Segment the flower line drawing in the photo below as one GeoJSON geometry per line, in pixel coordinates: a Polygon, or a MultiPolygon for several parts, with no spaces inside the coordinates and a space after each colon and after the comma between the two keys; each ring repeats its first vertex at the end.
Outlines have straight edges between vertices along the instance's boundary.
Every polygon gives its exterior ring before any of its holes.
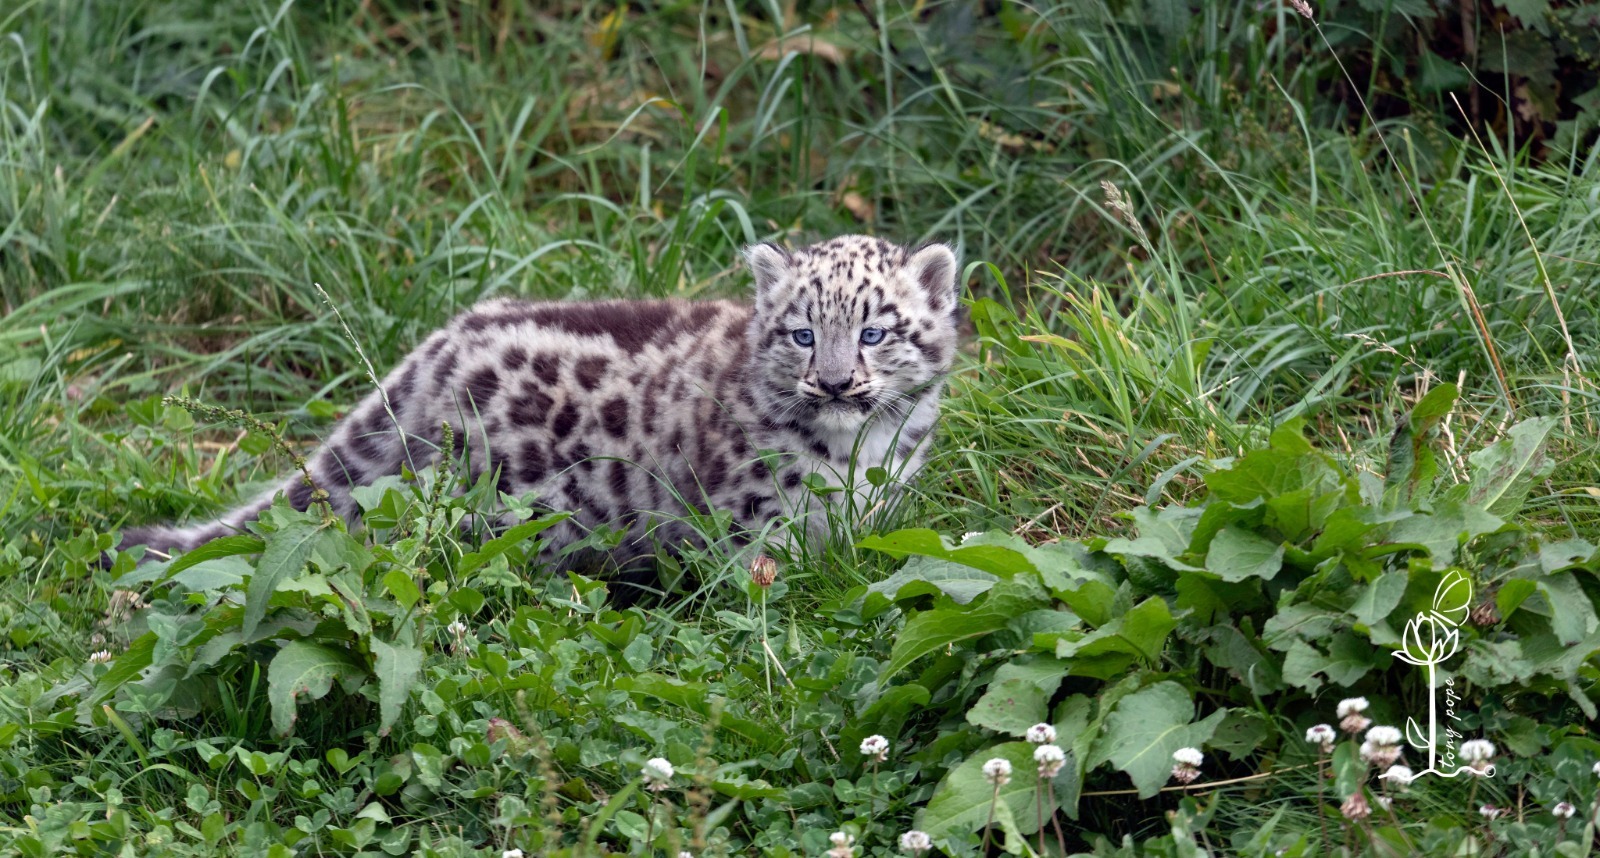
{"type": "MultiPolygon", "coordinates": [[[[1461,765],[1449,766],[1457,755],[1449,754],[1445,769],[1440,769],[1437,668],[1460,651],[1460,627],[1467,618],[1473,591],[1471,579],[1458,570],[1450,570],[1436,588],[1431,610],[1421,611],[1406,624],[1401,647],[1394,655],[1398,659],[1426,669],[1429,707],[1426,730],[1413,716],[1407,718],[1406,737],[1409,744],[1427,755],[1427,768],[1410,775],[1409,779],[1428,774],[1450,777],[1466,774],[1477,776],[1491,776],[1495,773],[1492,765],[1481,768],[1461,765]]],[[[1388,772],[1379,777],[1391,777],[1388,772]]]]}

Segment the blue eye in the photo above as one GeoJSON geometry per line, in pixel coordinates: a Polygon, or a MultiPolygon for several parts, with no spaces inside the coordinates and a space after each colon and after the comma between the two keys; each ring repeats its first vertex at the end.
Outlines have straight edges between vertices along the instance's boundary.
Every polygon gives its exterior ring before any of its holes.
{"type": "Polygon", "coordinates": [[[792,331],[792,336],[796,344],[803,347],[811,347],[814,343],[814,336],[812,330],[808,329],[800,329],[792,331]]]}
{"type": "Polygon", "coordinates": [[[884,338],[886,332],[881,328],[867,328],[862,331],[860,337],[861,343],[867,345],[875,345],[881,342],[884,338]]]}

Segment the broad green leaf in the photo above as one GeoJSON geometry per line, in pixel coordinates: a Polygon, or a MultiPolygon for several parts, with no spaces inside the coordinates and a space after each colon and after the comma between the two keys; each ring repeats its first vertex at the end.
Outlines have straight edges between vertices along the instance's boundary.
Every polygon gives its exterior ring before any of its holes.
{"type": "Polygon", "coordinates": [[[1537,585],[1535,581],[1527,579],[1515,578],[1505,582],[1496,593],[1496,608],[1503,620],[1509,619],[1512,614],[1532,595],[1537,591],[1537,585]]]}
{"type": "Polygon", "coordinates": [[[370,637],[369,643],[374,659],[374,674],[377,680],[380,718],[378,736],[386,736],[394,723],[398,720],[403,706],[422,670],[422,653],[416,646],[392,645],[376,637],[370,637]]]}
{"type": "Polygon", "coordinates": [[[1432,514],[1416,514],[1396,522],[1389,530],[1387,542],[1395,546],[1417,546],[1427,551],[1435,569],[1443,569],[1455,563],[1461,546],[1475,537],[1498,531],[1505,522],[1480,507],[1449,500],[1438,502],[1432,514]]]}
{"type": "Polygon", "coordinates": [[[1229,525],[1221,529],[1212,542],[1206,558],[1206,569],[1226,581],[1237,582],[1252,578],[1271,580],[1281,568],[1284,554],[1283,545],[1240,527],[1229,525]]]}
{"type": "Polygon", "coordinates": [[[1540,567],[1547,574],[1553,574],[1578,566],[1588,566],[1593,572],[1596,561],[1600,561],[1600,555],[1593,544],[1583,539],[1576,538],[1540,544],[1538,555],[1540,567]]]}
{"type": "Polygon", "coordinates": [[[943,593],[959,604],[967,604],[993,586],[1000,578],[992,574],[953,562],[918,555],[909,560],[902,568],[883,580],[868,586],[868,593],[881,593],[893,601],[930,593],[943,593]]]}
{"type": "Polygon", "coordinates": [[[1549,35],[1551,0],[1495,0],[1495,5],[1505,10],[1524,26],[1532,28],[1542,35],[1549,35]]]}
{"type": "Polygon", "coordinates": [[[248,534],[235,534],[222,537],[203,544],[184,554],[172,563],[167,570],[168,579],[175,577],[182,572],[203,562],[225,557],[261,553],[266,545],[261,537],[248,534]]]}
{"type": "Polygon", "coordinates": [[[1597,619],[1592,602],[1572,573],[1560,573],[1546,577],[1537,582],[1539,589],[1547,599],[1550,608],[1551,630],[1563,644],[1575,644],[1596,630],[1597,619]]]}
{"type": "Polygon", "coordinates": [[[404,609],[409,610],[421,599],[422,593],[412,577],[406,570],[399,568],[394,568],[384,575],[382,582],[388,591],[404,609]]]}
{"type": "Polygon", "coordinates": [[[1379,650],[1372,642],[1350,632],[1339,632],[1332,638],[1326,655],[1304,640],[1295,640],[1285,657],[1283,667],[1284,682],[1313,692],[1323,684],[1318,674],[1325,676],[1333,685],[1343,687],[1351,686],[1375,666],[1379,657],[1379,650]]]}
{"type": "Polygon", "coordinates": [[[1104,625],[1112,620],[1117,596],[1116,590],[1100,580],[1089,580],[1072,590],[1053,590],[1052,595],[1069,606],[1073,612],[1091,625],[1096,627],[1104,625]]]}
{"type": "Polygon", "coordinates": [[[1225,717],[1217,726],[1209,742],[1211,750],[1226,752],[1234,761],[1243,760],[1255,753],[1273,732],[1273,723],[1259,713],[1248,709],[1231,708],[1225,710],[1225,717]]]}
{"type": "Polygon", "coordinates": [[[1042,722],[1047,714],[1047,704],[1051,694],[1036,684],[1018,677],[991,682],[985,692],[966,714],[968,723],[1000,733],[1021,737],[1032,725],[1042,722]]]}
{"type": "Polygon", "coordinates": [[[241,632],[248,638],[265,615],[271,597],[281,582],[298,574],[304,569],[324,525],[305,517],[280,517],[280,529],[268,536],[264,550],[247,586],[244,612],[241,632]]]}
{"type": "Polygon", "coordinates": [[[1442,384],[1433,388],[1416,403],[1409,414],[1400,420],[1391,438],[1384,490],[1386,499],[1395,506],[1408,506],[1413,497],[1430,489],[1437,474],[1437,461],[1430,445],[1433,431],[1454,406],[1459,391],[1454,384],[1442,384]]]}
{"type": "Polygon", "coordinates": [[[710,688],[706,683],[688,682],[661,674],[642,673],[637,675],[617,677],[614,684],[618,689],[657,698],[671,705],[701,714],[706,714],[711,695],[710,688]]]}
{"type": "Polygon", "coordinates": [[[1024,587],[1004,581],[989,591],[976,607],[941,609],[921,612],[909,620],[896,638],[889,662],[879,678],[884,683],[920,657],[956,642],[984,636],[1006,627],[1013,618],[1043,605],[1043,600],[1024,587]]]}
{"type": "MultiPolygon", "coordinates": [[[[215,558],[197,563],[168,578],[169,582],[177,585],[190,592],[214,592],[237,587],[245,582],[246,578],[253,573],[253,568],[245,557],[235,555],[215,558]]],[[[187,560],[193,553],[182,556],[181,560],[187,560]]]]}
{"type": "Polygon", "coordinates": [[[1011,662],[1000,667],[984,694],[967,713],[967,722],[999,732],[1021,737],[1032,726],[1047,720],[1047,703],[1068,673],[1068,664],[1053,658],[1035,658],[1024,663],[1011,662]]]}
{"type": "Polygon", "coordinates": [[[296,708],[301,699],[318,700],[327,695],[335,680],[347,686],[367,676],[365,669],[346,651],[300,639],[285,645],[275,656],[269,665],[267,694],[274,728],[279,735],[289,735],[297,718],[296,708]]]}
{"type": "Polygon", "coordinates": [[[1256,695],[1261,696],[1284,688],[1280,660],[1252,642],[1246,631],[1229,624],[1219,624],[1206,630],[1205,656],[1216,666],[1226,669],[1256,695]]]}
{"type": "Polygon", "coordinates": [[[1172,754],[1183,747],[1204,748],[1218,726],[1226,716],[1226,711],[1219,710],[1199,721],[1194,721],[1195,707],[1188,691],[1175,682],[1163,681],[1124,697],[1107,718],[1105,732],[1095,744],[1095,760],[1107,761],[1130,776],[1141,798],[1153,797],[1169,779],[1174,764],[1172,754]]]}
{"type": "Polygon", "coordinates": [[[1189,549],[1199,521],[1203,516],[1203,510],[1184,507],[1165,507],[1159,510],[1153,510],[1148,507],[1140,507],[1133,510],[1131,515],[1138,535],[1141,539],[1151,539],[1162,546],[1164,557],[1175,557],[1189,549]]]}
{"type": "Polygon", "coordinates": [[[1037,830],[1039,822],[1036,806],[1039,787],[1033,753],[1036,746],[1025,742],[1009,742],[979,751],[945,776],[924,809],[917,815],[916,826],[936,840],[946,836],[964,834],[981,828],[989,818],[991,803],[997,799],[1009,807],[1020,830],[1026,833],[1037,830]],[[987,760],[1001,758],[1011,762],[1012,774],[1010,781],[998,789],[985,778],[983,768],[987,760]]]}
{"type": "Polygon", "coordinates": [[[1252,451],[1239,458],[1226,468],[1209,473],[1203,478],[1215,497],[1235,505],[1248,505],[1259,499],[1266,500],[1307,487],[1320,490],[1331,490],[1340,486],[1343,478],[1320,453],[1288,443],[1289,434],[1274,433],[1274,439],[1285,443],[1269,449],[1252,451]]]}
{"type": "Polygon", "coordinates": [[[949,547],[939,533],[926,529],[907,529],[880,535],[869,536],[857,543],[857,547],[880,551],[895,557],[917,555],[944,560],[986,572],[1001,578],[1009,578],[1019,573],[1037,571],[1027,557],[1012,549],[990,545],[949,547]]]}
{"type": "Polygon", "coordinates": [[[1350,611],[1360,623],[1370,626],[1382,621],[1397,607],[1407,588],[1408,577],[1404,572],[1390,571],[1384,573],[1370,584],[1365,586],[1350,609],[1350,611]]]}
{"type": "Polygon", "coordinates": [[[1520,508],[1531,488],[1549,474],[1555,464],[1544,453],[1545,439],[1555,426],[1555,418],[1541,417],[1527,420],[1513,426],[1501,440],[1468,456],[1472,472],[1466,499],[1468,504],[1485,509],[1499,517],[1511,516],[1520,508]]]}
{"type": "Polygon", "coordinates": [[[1177,625],[1165,601],[1158,597],[1151,597],[1115,620],[1076,640],[1059,640],[1056,647],[1056,657],[1068,659],[1072,675],[1110,679],[1122,673],[1139,661],[1152,666],[1159,660],[1167,636],[1177,625]]]}

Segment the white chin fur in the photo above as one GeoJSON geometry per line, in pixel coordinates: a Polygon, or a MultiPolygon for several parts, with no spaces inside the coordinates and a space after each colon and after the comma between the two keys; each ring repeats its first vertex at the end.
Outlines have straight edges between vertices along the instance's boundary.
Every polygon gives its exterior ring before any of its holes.
{"type": "Polygon", "coordinates": [[[834,403],[821,406],[815,411],[814,422],[817,427],[831,433],[846,433],[853,434],[859,430],[868,415],[852,405],[834,403]]]}

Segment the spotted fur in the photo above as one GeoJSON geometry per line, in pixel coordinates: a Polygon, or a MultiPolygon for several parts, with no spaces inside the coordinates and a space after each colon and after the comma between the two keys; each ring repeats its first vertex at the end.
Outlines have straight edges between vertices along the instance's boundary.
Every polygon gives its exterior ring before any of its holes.
{"type": "MultiPolygon", "coordinates": [[[[684,520],[688,513],[728,509],[742,534],[761,533],[774,518],[803,519],[813,537],[826,532],[825,504],[839,502],[840,492],[818,495],[803,483],[814,472],[864,510],[884,500],[866,475],[877,466],[902,481],[921,467],[957,342],[957,262],[950,249],[937,243],[910,250],[870,237],[848,236],[789,252],[770,243],[753,246],[744,254],[756,280],[754,306],[735,302],[631,301],[541,303],[501,299],[480,304],[428,338],[339,424],[310,461],[310,471],[338,514],[354,524],[360,513],[350,490],[407,466],[416,471],[438,459],[443,424],[449,422],[473,476],[495,472],[501,490],[517,497],[534,492],[542,506],[576,513],[546,535],[552,554],[601,524],[628,531],[613,559],[621,563],[698,536],[684,520]],[[881,343],[862,344],[866,328],[885,331],[881,343]],[[794,331],[812,330],[815,343],[801,346],[794,331]]],[[[244,527],[282,491],[299,510],[310,505],[311,491],[298,477],[215,521],[190,527],[130,529],[123,545],[144,544],[168,556],[244,527]]]]}

